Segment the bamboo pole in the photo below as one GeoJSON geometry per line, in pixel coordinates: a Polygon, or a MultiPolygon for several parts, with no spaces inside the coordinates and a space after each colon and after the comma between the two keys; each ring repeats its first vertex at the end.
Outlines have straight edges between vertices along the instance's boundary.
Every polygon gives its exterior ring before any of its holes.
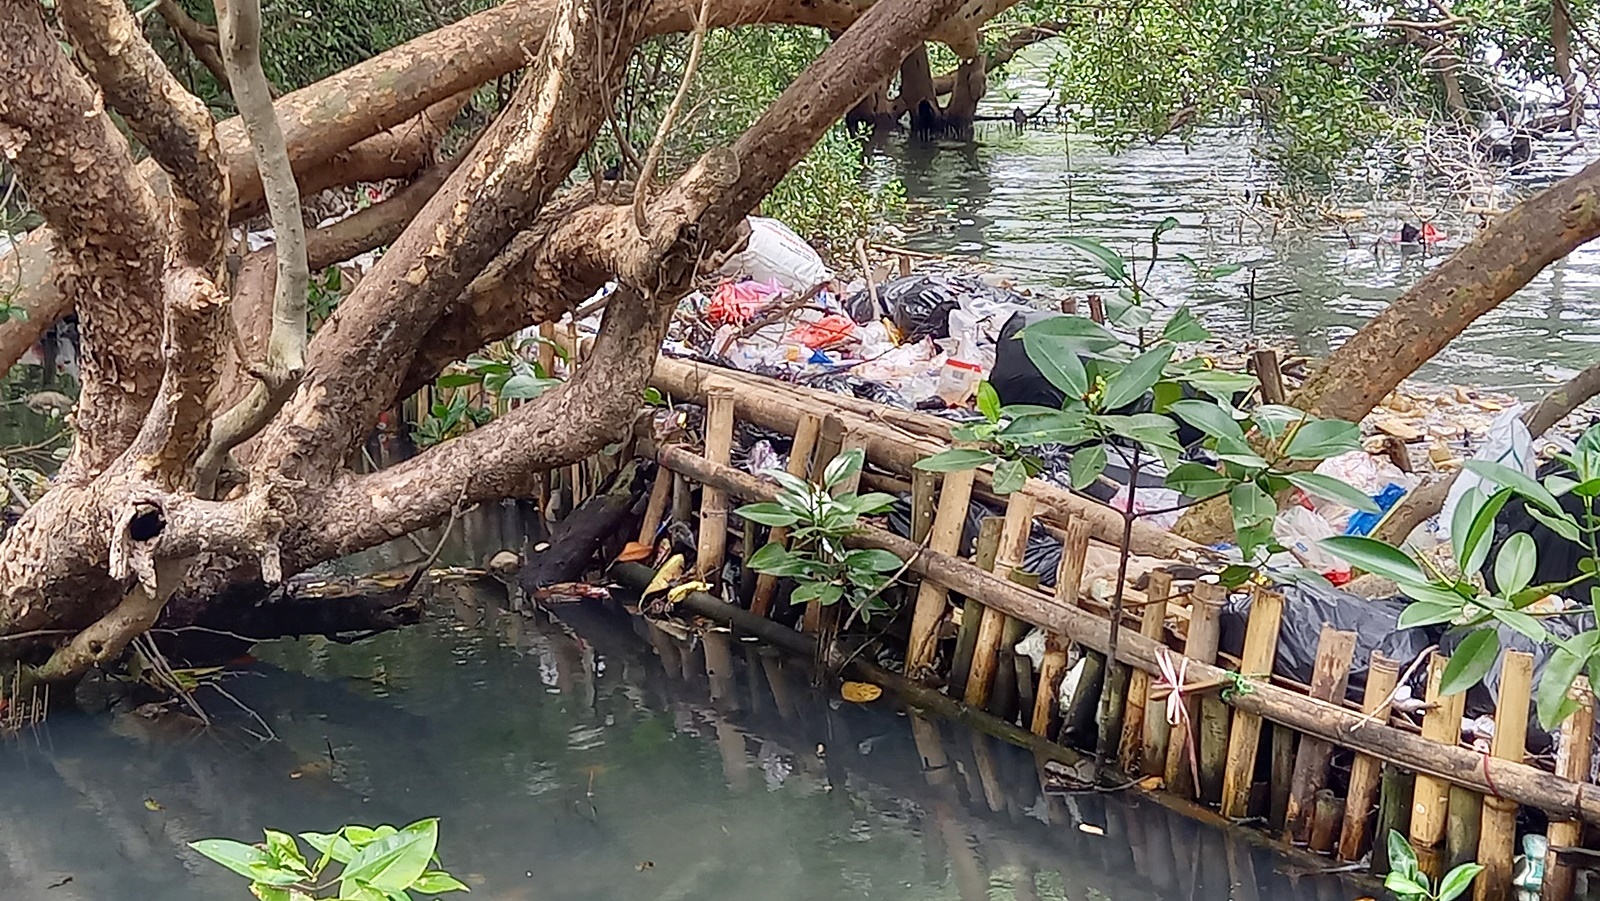
{"type": "MultiPolygon", "coordinates": [[[[1151,675],[1142,670],[1135,669],[1130,673],[1118,751],[1118,761],[1122,772],[1132,772],[1143,767],[1145,730],[1151,675]]],[[[1142,609],[1140,634],[1158,642],[1162,640],[1167,606],[1172,593],[1172,579],[1166,572],[1152,571],[1149,577],[1147,601],[1142,609]]],[[[1165,724],[1164,705],[1159,718],[1165,724]]]]}
{"type": "MultiPolygon", "coordinates": [[[[983,605],[974,598],[966,598],[963,605],[946,688],[952,697],[964,697],[970,676],[983,612],[983,605]]],[[[1002,517],[985,517],[981,522],[974,549],[974,564],[991,573],[995,568],[1004,522],[1002,517]]]]}
{"type": "MultiPolygon", "coordinates": [[[[1448,822],[1449,781],[1430,774],[1419,773],[1416,778],[1409,838],[1417,855],[1419,869],[1435,880],[1442,875],[1443,863],[1442,845],[1448,822]]],[[[1458,747],[1463,693],[1448,697],[1442,696],[1441,683],[1448,658],[1440,654],[1435,654],[1430,658],[1425,702],[1435,705],[1423,715],[1422,738],[1449,747],[1458,747]]]]}
{"type": "Polygon", "coordinates": [[[1265,404],[1283,404],[1287,396],[1277,350],[1265,348],[1254,352],[1253,361],[1261,388],[1262,399],[1265,404]]]}
{"type": "MultiPolygon", "coordinates": [[[[1185,657],[1209,665],[1215,661],[1220,634],[1221,605],[1226,596],[1225,590],[1215,583],[1197,582],[1191,593],[1191,614],[1184,650],[1185,657]]],[[[1194,775],[1190,770],[1190,753],[1195,751],[1198,764],[1198,752],[1201,747],[1199,728],[1204,697],[1187,696],[1184,701],[1187,708],[1186,726],[1170,737],[1163,773],[1164,782],[1168,790],[1186,798],[1196,798],[1194,775]]],[[[1225,705],[1222,712],[1226,718],[1225,705]]]]}
{"type": "MultiPolygon", "coordinates": [[[[811,457],[819,437],[822,421],[814,414],[805,414],[798,420],[786,471],[797,478],[806,478],[809,471],[811,457]]],[[[752,596],[751,610],[759,616],[768,616],[777,587],[778,577],[763,573],[758,576],[752,596]]],[[[770,532],[768,542],[787,547],[789,529],[785,527],[775,527],[770,532]]]]}
{"type": "MultiPolygon", "coordinates": [[[[965,703],[978,708],[987,708],[993,689],[1007,616],[999,611],[984,607],[978,630],[971,671],[964,692],[965,703]]],[[[1010,571],[1023,560],[1037,502],[1024,495],[1013,495],[1008,503],[995,563],[996,573],[1009,578],[1010,571]]]]}
{"type": "Polygon", "coordinates": [[[1268,800],[1268,820],[1270,828],[1281,833],[1287,817],[1298,736],[1294,731],[1280,724],[1269,724],[1269,777],[1266,784],[1253,786],[1255,792],[1264,790],[1268,800]]]}
{"type": "MultiPolygon", "coordinates": [[[[1302,738],[1294,763],[1285,819],[1285,832],[1288,840],[1295,843],[1309,843],[1316,795],[1326,786],[1333,747],[1326,741],[1312,737],[1302,738]]],[[[1312,697],[1333,703],[1343,703],[1357,638],[1356,632],[1336,630],[1325,624],[1320,635],[1309,692],[1312,697]]]]}
{"type": "MultiPolygon", "coordinates": [[[[1345,811],[1338,847],[1338,858],[1344,861],[1355,861],[1367,852],[1369,839],[1368,828],[1376,803],[1382,764],[1377,758],[1366,754],[1357,754],[1351,768],[1345,811]]],[[[1375,650],[1370,656],[1362,710],[1378,724],[1387,724],[1389,717],[1388,702],[1398,680],[1399,664],[1375,650]]]]}
{"type": "Polygon", "coordinates": [[[936,492],[939,484],[938,473],[922,470],[914,470],[911,482],[912,489],[911,518],[911,538],[914,543],[921,544],[927,541],[933,527],[936,507],[936,492]]]}
{"type": "Polygon", "coordinates": [[[1335,844],[1340,830],[1344,806],[1331,789],[1321,788],[1315,794],[1309,837],[1309,846],[1312,851],[1321,854],[1331,854],[1334,850],[1335,844]]]}
{"type": "MultiPolygon", "coordinates": [[[[712,586],[711,594],[719,593],[726,549],[729,496],[723,489],[706,483],[703,487],[695,572],[698,578],[712,586]]],[[[708,409],[705,428],[705,459],[714,465],[727,466],[730,462],[734,420],[734,393],[731,387],[718,386],[708,390],[708,409]]]]}
{"type": "MultiPolygon", "coordinates": [[[[1239,711],[1233,716],[1222,790],[1222,812],[1225,817],[1238,819],[1247,816],[1263,719],[1257,714],[1239,711]]],[[[1258,587],[1254,591],[1239,668],[1242,677],[1269,682],[1275,658],[1284,601],[1283,595],[1258,587]]]]}
{"type": "Polygon", "coordinates": [[[1408,834],[1412,811],[1411,805],[1415,792],[1415,775],[1392,763],[1386,763],[1382,768],[1375,835],[1372,844],[1370,873],[1383,878],[1392,868],[1388,857],[1387,836],[1392,831],[1404,835],[1408,834]]]}
{"type": "MultiPolygon", "coordinates": [[[[1068,644],[1066,639],[1054,633],[1047,633],[1046,650],[1036,681],[1035,700],[1031,724],[1033,733],[1049,738],[1056,733],[1052,727],[1058,718],[1060,684],[1067,668],[1068,644]]],[[[1058,602],[1067,606],[1076,605],[1079,595],[1089,538],[1089,526],[1082,518],[1076,516],[1069,519],[1056,579],[1055,597],[1058,602]]]]}
{"type": "MultiPolygon", "coordinates": [[[[1474,884],[1474,901],[1504,901],[1511,897],[1513,865],[1516,854],[1518,804],[1497,794],[1485,797],[1477,860],[1484,868],[1474,884]]],[[[1534,657],[1523,651],[1507,650],[1502,659],[1502,670],[1491,753],[1496,758],[1520,763],[1525,755],[1529,705],[1534,669],[1534,657]]]]}
{"type": "MultiPolygon", "coordinates": [[[[1589,779],[1595,716],[1595,698],[1587,677],[1579,675],[1573,682],[1567,696],[1579,706],[1562,724],[1556,762],[1556,775],[1575,782],[1584,782],[1589,779]]],[[[1546,854],[1545,870],[1540,895],[1541,901],[1569,901],[1573,896],[1576,873],[1574,868],[1560,856],[1563,848],[1581,845],[1583,823],[1578,820],[1552,818],[1547,830],[1549,849],[1546,854]]]]}
{"type": "Polygon", "coordinates": [[[658,469],[653,484],[639,532],[638,543],[649,546],[653,544],[665,516],[668,503],[671,497],[673,475],[663,467],[658,469]]]}
{"type": "Polygon", "coordinates": [[[1447,810],[1447,825],[1445,845],[1445,860],[1441,869],[1447,872],[1457,865],[1473,861],[1480,843],[1483,806],[1483,797],[1461,786],[1451,785],[1449,792],[1447,810]]]}
{"type": "MultiPolygon", "coordinates": [[[[932,670],[936,653],[939,627],[948,606],[948,590],[936,580],[926,579],[918,586],[906,659],[906,672],[914,678],[922,677],[932,670]]],[[[954,555],[959,553],[962,534],[969,506],[974,478],[972,469],[943,474],[939,501],[927,547],[931,553],[954,555]]]]}

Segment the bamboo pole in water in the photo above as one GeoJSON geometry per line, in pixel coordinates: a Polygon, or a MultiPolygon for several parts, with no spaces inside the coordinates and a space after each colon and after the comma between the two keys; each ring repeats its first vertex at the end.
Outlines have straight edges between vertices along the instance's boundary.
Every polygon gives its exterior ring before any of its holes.
{"type": "MultiPolygon", "coordinates": [[[[964,693],[966,703],[976,708],[986,708],[990,700],[998,664],[1006,619],[1005,613],[984,606],[978,630],[971,671],[964,693]]],[[[995,563],[995,572],[1009,579],[1011,569],[1020,564],[1024,556],[1036,506],[1034,499],[1023,495],[1013,495],[1008,503],[995,563]]]]}
{"type": "MultiPolygon", "coordinates": [[[[1208,749],[1200,733],[1203,706],[1210,695],[1191,696],[1185,696],[1186,714],[1184,723],[1170,739],[1163,774],[1166,787],[1183,798],[1197,798],[1196,774],[1191,771],[1190,754],[1194,754],[1196,764],[1205,769],[1200,753],[1208,749]]],[[[1215,583],[1199,582],[1192,589],[1190,619],[1184,652],[1186,658],[1208,665],[1214,663],[1220,636],[1220,616],[1222,603],[1226,596],[1225,590],[1215,583]]],[[[1225,758],[1226,706],[1217,698],[1223,728],[1221,734],[1224,741],[1211,743],[1210,750],[1221,749],[1225,758]]],[[[1221,759],[1213,752],[1213,759],[1221,759]]]]}
{"type": "MultiPolygon", "coordinates": [[[[1047,634],[1045,653],[1036,682],[1036,695],[1031,724],[1033,733],[1049,738],[1055,734],[1053,726],[1058,716],[1060,684],[1066,672],[1068,656],[1067,638],[1052,632],[1047,634]]],[[[1077,604],[1089,540],[1089,524],[1080,517],[1074,516],[1068,522],[1056,579],[1055,599],[1067,607],[1077,604]]]]}
{"type": "MultiPolygon", "coordinates": [[[[1584,782],[1589,779],[1595,716],[1595,697],[1587,677],[1579,675],[1573,682],[1567,696],[1579,706],[1562,724],[1556,762],[1556,775],[1575,782],[1584,782]]],[[[1583,822],[1576,820],[1557,820],[1552,818],[1547,830],[1549,849],[1546,854],[1545,871],[1540,893],[1541,901],[1568,901],[1572,898],[1576,873],[1574,868],[1559,856],[1561,849],[1581,844],[1583,822]]]]}
{"type": "MultiPolygon", "coordinates": [[[[1222,790],[1222,812],[1224,816],[1236,819],[1247,816],[1263,720],[1258,714],[1239,711],[1233,716],[1222,790]]],[[[1239,668],[1241,677],[1269,681],[1275,659],[1284,601],[1281,594],[1257,586],[1254,591],[1239,668]]]]}
{"type": "MultiPolygon", "coordinates": [[[[1443,874],[1443,840],[1447,829],[1449,781],[1427,774],[1418,774],[1416,779],[1409,839],[1417,855],[1419,870],[1436,880],[1443,874]]],[[[1425,713],[1422,726],[1422,737],[1427,740],[1452,747],[1459,745],[1460,723],[1464,693],[1444,697],[1440,685],[1449,658],[1435,653],[1430,659],[1425,700],[1434,706],[1425,713]]]]}
{"type": "MultiPolygon", "coordinates": [[[[729,496],[723,489],[707,484],[702,487],[701,510],[695,571],[699,579],[711,585],[713,595],[719,592],[726,549],[729,496]]],[[[734,420],[734,393],[731,387],[717,386],[708,391],[708,409],[705,428],[705,459],[714,465],[728,466],[730,462],[734,420]]]]}
{"type": "MultiPolygon", "coordinates": [[[[915,679],[932,671],[936,652],[939,628],[948,608],[948,590],[935,580],[924,578],[917,591],[906,661],[906,672],[915,679]]],[[[972,469],[943,474],[939,500],[927,547],[931,552],[951,556],[959,554],[962,534],[970,501],[974,477],[972,469]]]]}
{"type": "MultiPolygon", "coordinates": [[[[1338,847],[1338,858],[1344,861],[1355,861],[1366,853],[1369,840],[1368,825],[1376,805],[1382,765],[1378,759],[1370,755],[1357,754],[1352,764],[1345,810],[1338,847]]],[[[1378,725],[1388,724],[1390,696],[1397,684],[1399,664],[1375,650],[1370,656],[1362,710],[1378,725]]]]}
{"type": "Polygon", "coordinates": [[[1323,788],[1317,791],[1314,799],[1311,829],[1309,835],[1309,846],[1312,851],[1321,854],[1329,854],[1333,852],[1340,828],[1344,806],[1331,789],[1323,788]]]}
{"type": "MultiPolygon", "coordinates": [[[[1506,901],[1511,895],[1514,860],[1516,853],[1518,804],[1495,793],[1485,797],[1477,860],[1484,868],[1474,884],[1474,901],[1506,901]]],[[[1523,651],[1509,650],[1503,655],[1499,697],[1490,753],[1496,758],[1520,763],[1525,756],[1528,715],[1534,669],[1534,657],[1523,651]]]]}
{"type": "Polygon", "coordinates": [[[1370,873],[1381,877],[1386,875],[1391,869],[1388,853],[1387,835],[1392,831],[1404,836],[1408,833],[1412,810],[1411,804],[1415,793],[1415,775],[1394,764],[1384,764],[1380,778],[1379,799],[1375,834],[1372,844],[1370,873]]]}
{"type": "MultiPolygon", "coordinates": [[[[971,673],[983,611],[982,603],[973,598],[966,598],[963,605],[947,683],[948,692],[953,697],[964,697],[971,673]]],[[[991,573],[995,568],[1004,522],[1002,517],[986,517],[981,520],[974,548],[974,564],[991,573]]]]}
{"type": "MultiPolygon", "coordinates": [[[[1152,675],[1136,668],[1130,673],[1118,751],[1118,761],[1122,772],[1131,772],[1142,768],[1147,710],[1150,703],[1149,694],[1152,675]]],[[[1160,642],[1164,631],[1166,609],[1172,593],[1172,578],[1162,571],[1152,571],[1149,577],[1146,602],[1142,609],[1140,634],[1147,638],[1160,642]]]]}
{"type": "Polygon", "coordinates": [[[1263,792],[1268,800],[1268,825],[1272,831],[1283,832],[1288,810],[1298,737],[1294,731],[1280,724],[1269,724],[1268,729],[1269,777],[1265,785],[1258,784],[1252,788],[1256,792],[1263,792]]]}
{"type": "MultiPolygon", "coordinates": [[[[1294,763],[1285,821],[1285,836],[1294,843],[1309,843],[1316,795],[1326,785],[1333,746],[1320,738],[1306,737],[1301,740],[1294,763]]],[[[1334,703],[1343,703],[1358,635],[1354,632],[1336,630],[1326,624],[1321,633],[1310,686],[1310,696],[1334,703]]]]}
{"type": "Polygon", "coordinates": [[[1483,807],[1483,796],[1461,786],[1451,785],[1449,792],[1447,810],[1447,825],[1444,862],[1441,869],[1447,872],[1458,864],[1473,862],[1480,842],[1483,807]]]}
{"type": "MultiPolygon", "coordinates": [[[[806,478],[809,472],[811,457],[818,441],[822,421],[815,415],[805,414],[798,420],[786,471],[797,478],[806,478]]],[[[778,577],[763,573],[758,576],[751,602],[751,610],[759,616],[768,616],[777,587],[778,577]]],[[[775,527],[770,532],[768,542],[787,547],[789,528],[775,527]]]]}

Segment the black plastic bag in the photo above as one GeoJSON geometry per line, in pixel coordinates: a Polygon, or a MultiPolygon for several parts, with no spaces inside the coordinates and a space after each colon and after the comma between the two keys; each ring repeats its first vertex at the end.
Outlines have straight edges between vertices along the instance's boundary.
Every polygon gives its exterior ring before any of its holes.
{"type": "MultiPolygon", "coordinates": [[[[898,278],[877,286],[878,299],[906,343],[929,337],[940,339],[950,337],[949,314],[960,306],[961,299],[975,297],[1010,303],[1026,304],[1025,299],[1013,292],[989,286],[975,276],[928,274],[898,278]]],[[[869,290],[863,290],[851,298],[845,305],[846,312],[857,322],[864,323],[878,320],[880,313],[874,307],[869,290]]]]}

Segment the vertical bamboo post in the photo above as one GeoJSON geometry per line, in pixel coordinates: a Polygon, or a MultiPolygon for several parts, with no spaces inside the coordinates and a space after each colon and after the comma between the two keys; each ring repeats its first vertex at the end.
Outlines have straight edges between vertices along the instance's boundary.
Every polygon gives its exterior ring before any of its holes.
{"type": "MultiPolygon", "coordinates": [[[[1577,676],[1567,695],[1579,705],[1562,725],[1554,775],[1579,783],[1589,782],[1595,711],[1595,697],[1586,676],[1577,676]]],[[[1545,869],[1540,895],[1542,901],[1569,901],[1573,896],[1576,871],[1558,857],[1558,849],[1581,844],[1583,820],[1552,820],[1547,829],[1549,849],[1546,855],[1545,869]]]]}
{"type": "MultiPolygon", "coordinates": [[[[804,479],[809,471],[811,455],[817,444],[821,427],[821,420],[813,414],[803,413],[798,420],[786,470],[789,474],[804,479]]],[[[752,595],[751,609],[757,616],[768,616],[779,578],[763,573],[758,576],[752,595]]],[[[789,530],[784,527],[775,527],[770,532],[768,541],[786,547],[789,530]]]]}
{"type": "MultiPolygon", "coordinates": [[[[1285,836],[1293,843],[1309,844],[1316,794],[1326,786],[1333,746],[1325,740],[1303,735],[1294,763],[1285,819],[1285,836]]],[[[1357,637],[1355,632],[1336,630],[1325,624],[1320,635],[1309,691],[1311,698],[1337,704],[1343,704],[1357,637]]]]}
{"type": "MultiPolygon", "coordinates": [[[[933,580],[925,579],[920,583],[916,597],[906,662],[906,673],[915,679],[932,670],[936,653],[939,625],[945,615],[948,604],[948,591],[933,580]]],[[[939,499],[928,547],[934,552],[949,555],[959,555],[962,533],[970,501],[975,472],[971,469],[943,474],[939,499]]]]}
{"type": "MultiPolygon", "coordinates": [[[[727,541],[728,498],[725,492],[710,485],[703,485],[695,572],[698,578],[711,586],[709,591],[714,594],[719,591],[727,541]]],[[[719,385],[709,389],[707,393],[708,410],[705,429],[705,456],[708,461],[725,466],[729,465],[733,435],[734,393],[730,387],[719,385]]]]}
{"type": "Polygon", "coordinates": [[[639,533],[638,542],[647,545],[653,544],[665,516],[668,503],[671,497],[673,478],[671,473],[664,467],[658,466],[639,533]]]}
{"type": "Polygon", "coordinates": [[[540,340],[538,347],[537,359],[545,378],[553,378],[556,353],[554,323],[548,321],[540,324],[538,329],[540,340]]]}
{"type": "MultiPolygon", "coordinates": [[[[1121,732],[1118,748],[1118,763],[1123,772],[1130,772],[1142,767],[1147,709],[1149,704],[1150,674],[1136,667],[1130,673],[1121,732]]],[[[1150,574],[1147,589],[1147,599],[1141,610],[1141,622],[1140,635],[1160,642],[1164,628],[1166,610],[1171,593],[1172,580],[1169,574],[1154,570],[1150,574]]]]}
{"type": "MultiPolygon", "coordinates": [[[[947,691],[953,697],[964,697],[970,675],[984,608],[976,599],[968,598],[964,601],[947,683],[947,691]]],[[[981,522],[974,549],[974,564],[986,571],[994,571],[1004,523],[1002,517],[985,517],[981,522]]]]}
{"type": "Polygon", "coordinates": [[[927,540],[932,531],[936,507],[936,491],[938,487],[938,473],[917,469],[912,472],[911,535],[912,541],[920,545],[927,540]]]}
{"type": "MultiPolygon", "coordinates": [[[[1369,839],[1368,828],[1376,803],[1382,764],[1377,758],[1363,754],[1357,754],[1351,767],[1345,812],[1338,846],[1338,858],[1344,861],[1355,861],[1366,853],[1369,839]]],[[[1369,660],[1367,679],[1363,697],[1363,711],[1379,725],[1388,724],[1388,700],[1398,681],[1399,663],[1374,650],[1369,660]]]]}
{"type": "MultiPolygon", "coordinates": [[[[963,694],[967,704],[980,709],[988,706],[993,688],[1006,620],[1004,613],[985,607],[980,622],[970,675],[963,694]]],[[[997,573],[1006,574],[1023,560],[1037,502],[1030,496],[1018,493],[1009,497],[995,565],[997,573]]]]}
{"type": "MultiPolygon", "coordinates": [[[[1516,853],[1518,804],[1505,798],[1492,795],[1485,798],[1477,860],[1484,868],[1474,885],[1474,901],[1506,901],[1511,895],[1513,866],[1516,853]]],[[[1521,763],[1525,755],[1529,704],[1534,668],[1534,656],[1523,651],[1507,650],[1502,659],[1502,670],[1491,752],[1495,758],[1521,763]]]]}
{"type": "MultiPolygon", "coordinates": [[[[1420,773],[1416,775],[1410,833],[1410,839],[1417,856],[1420,870],[1435,880],[1442,875],[1442,843],[1447,829],[1449,784],[1446,780],[1420,773]]],[[[1441,691],[1442,676],[1449,658],[1435,653],[1430,659],[1425,700],[1434,706],[1424,714],[1421,732],[1423,739],[1453,746],[1459,742],[1461,712],[1464,693],[1445,698],[1441,691]]]]}
{"type": "Polygon", "coordinates": [[[1309,839],[1309,847],[1313,851],[1320,854],[1331,854],[1334,850],[1341,826],[1344,806],[1331,789],[1321,788],[1315,794],[1309,839]]]}
{"type": "Polygon", "coordinates": [[[1261,349],[1254,352],[1253,360],[1256,373],[1261,385],[1263,402],[1270,404],[1283,404],[1287,396],[1283,380],[1278,354],[1274,349],[1261,349]]]}
{"type": "Polygon", "coordinates": [[[1268,801],[1268,822],[1271,829],[1282,833],[1287,816],[1298,736],[1294,731],[1281,724],[1269,724],[1269,777],[1265,786],[1257,784],[1254,788],[1257,792],[1264,790],[1268,801]]]}
{"type": "MultiPolygon", "coordinates": [[[[1262,724],[1261,716],[1235,711],[1230,732],[1222,790],[1222,815],[1236,820],[1247,815],[1262,724]]],[[[1249,615],[1239,671],[1243,677],[1270,679],[1275,658],[1284,601],[1283,595],[1257,586],[1253,591],[1252,609],[1249,615]]]]}
{"type": "Polygon", "coordinates": [[[1415,789],[1415,775],[1391,764],[1385,764],[1381,771],[1379,798],[1375,834],[1372,844],[1371,864],[1370,873],[1382,877],[1391,870],[1387,847],[1387,837],[1390,830],[1404,835],[1408,834],[1412,811],[1411,804],[1415,789]]]}
{"type": "Polygon", "coordinates": [[[1446,872],[1459,864],[1473,861],[1480,843],[1484,796],[1462,786],[1451,785],[1447,804],[1447,826],[1445,846],[1445,861],[1441,868],[1446,872]]]}
{"type": "MultiPolygon", "coordinates": [[[[1068,656],[1067,641],[1061,636],[1049,633],[1046,640],[1046,650],[1036,682],[1034,708],[1030,727],[1035,734],[1049,738],[1056,733],[1052,727],[1058,717],[1060,683],[1065,673],[1068,656]]],[[[1090,524],[1082,517],[1074,514],[1068,521],[1063,542],[1061,559],[1056,577],[1055,598],[1064,606],[1077,606],[1090,534],[1090,524]]]]}
{"type": "MultiPolygon", "coordinates": [[[[1195,584],[1191,596],[1191,613],[1184,653],[1186,657],[1205,664],[1214,663],[1220,636],[1220,621],[1221,605],[1227,593],[1215,583],[1200,582],[1195,584]]],[[[1163,773],[1164,781],[1168,790],[1188,799],[1197,797],[1194,773],[1190,772],[1190,742],[1195,742],[1196,762],[1203,747],[1200,732],[1203,697],[1186,697],[1188,726],[1170,737],[1163,773]]],[[[1221,712],[1226,724],[1226,709],[1225,704],[1221,712]]]]}

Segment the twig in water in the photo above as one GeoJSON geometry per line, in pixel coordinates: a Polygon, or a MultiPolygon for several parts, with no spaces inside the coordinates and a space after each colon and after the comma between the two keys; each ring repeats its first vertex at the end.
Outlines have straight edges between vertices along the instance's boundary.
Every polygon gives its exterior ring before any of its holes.
{"type": "Polygon", "coordinates": [[[437,543],[427,557],[417,568],[398,592],[404,596],[412,593],[422,578],[436,562],[455,525],[463,513],[463,505],[470,483],[469,478],[464,484],[456,502],[451,508],[450,515],[437,543]]]}

